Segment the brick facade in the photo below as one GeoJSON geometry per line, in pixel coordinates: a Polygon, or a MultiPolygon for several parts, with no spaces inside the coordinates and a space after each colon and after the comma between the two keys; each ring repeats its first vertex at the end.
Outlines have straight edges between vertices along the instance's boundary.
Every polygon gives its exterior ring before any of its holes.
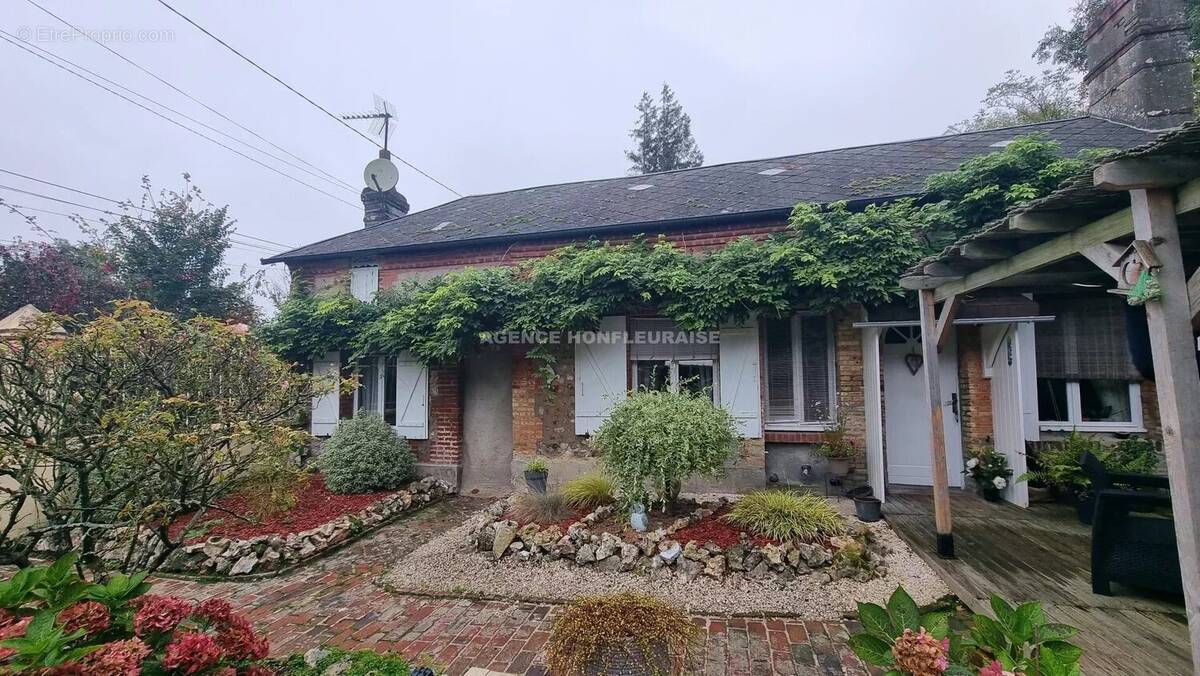
{"type": "Polygon", "coordinates": [[[991,381],[983,376],[982,332],[979,326],[964,326],[957,329],[957,339],[960,413],[963,453],[991,444],[993,431],[991,388],[991,381]]]}
{"type": "Polygon", "coordinates": [[[429,438],[418,450],[418,458],[420,462],[435,465],[458,467],[461,459],[463,434],[462,417],[462,397],[460,368],[456,365],[433,365],[429,370],[429,438]]]}

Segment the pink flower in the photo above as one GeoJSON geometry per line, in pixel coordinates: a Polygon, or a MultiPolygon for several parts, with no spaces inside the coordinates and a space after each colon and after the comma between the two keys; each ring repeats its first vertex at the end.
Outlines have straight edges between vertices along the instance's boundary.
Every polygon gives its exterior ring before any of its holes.
{"type": "Polygon", "coordinates": [[[229,624],[220,630],[215,638],[218,644],[229,658],[238,661],[260,660],[266,657],[269,651],[269,644],[265,639],[258,636],[248,622],[243,618],[235,616],[236,621],[229,624]]]}
{"type": "Polygon", "coordinates": [[[152,650],[141,639],[133,638],[128,640],[118,641],[106,644],[99,650],[84,657],[82,664],[85,673],[95,676],[139,676],[141,664],[152,650]]]}
{"type": "Polygon", "coordinates": [[[69,633],[79,630],[83,630],[86,636],[94,636],[107,629],[110,625],[111,620],[109,611],[104,605],[94,601],[83,601],[75,604],[60,612],[57,619],[63,629],[69,633]]]}
{"type": "Polygon", "coordinates": [[[233,610],[231,605],[223,599],[217,598],[210,598],[200,603],[193,612],[195,616],[214,624],[227,624],[233,615],[233,610]]]}
{"type": "Polygon", "coordinates": [[[1002,664],[998,661],[994,661],[980,670],[979,676],[1024,676],[1023,672],[1015,672],[1005,671],[1002,664]]]}
{"type": "Polygon", "coordinates": [[[134,620],[135,633],[139,636],[144,636],[156,633],[164,633],[174,631],[184,619],[190,615],[193,607],[191,603],[178,597],[147,594],[139,599],[139,608],[134,620]]]}
{"type": "Polygon", "coordinates": [[[214,667],[220,663],[222,656],[221,648],[210,635],[192,632],[184,632],[168,645],[162,663],[168,670],[181,672],[186,675],[197,674],[214,667]]]}

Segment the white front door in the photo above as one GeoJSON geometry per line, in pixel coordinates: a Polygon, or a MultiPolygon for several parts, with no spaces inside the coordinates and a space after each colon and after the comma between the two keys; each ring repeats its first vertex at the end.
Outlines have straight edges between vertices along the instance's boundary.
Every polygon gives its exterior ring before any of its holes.
{"type": "MultiPolygon", "coordinates": [[[[883,329],[880,347],[883,373],[885,448],[888,484],[932,486],[931,431],[923,362],[919,357],[921,353],[920,330],[916,327],[883,329]]],[[[959,488],[963,484],[961,436],[959,415],[957,358],[954,334],[939,355],[948,484],[959,488]]]]}

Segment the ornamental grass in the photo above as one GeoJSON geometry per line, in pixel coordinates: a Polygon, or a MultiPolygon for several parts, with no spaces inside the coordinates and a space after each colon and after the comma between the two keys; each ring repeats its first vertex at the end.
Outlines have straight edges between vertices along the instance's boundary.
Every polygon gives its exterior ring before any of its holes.
{"type": "Polygon", "coordinates": [[[642,659],[659,674],[656,656],[666,656],[662,662],[674,673],[680,673],[689,652],[700,647],[700,631],[684,612],[654,597],[633,592],[583,597],[570,604],[555,622],[547,646],[547,663],[552,673],[570,676],[609,672],[610,667],[642,659]]]}
{"type": "Polygon", "coordinates": [[[534,523],[541,524],[548,524],[561,521],[571,515],[572,511],[566,499],[559,493],[522,493],[517,495],[510,513],[515,520],[522,524],[534,523]]]}
{"type": "Polygon", "coordinates": [[[799,539],[808,541],[844,533],[846,529],[844,519],[827,499],[814,494],[787,490],[760,490],[747,494],[737,501],[722,519],[746,529],[757,535],[779,540],[799,539]]]}
{"type": "Polygon", "coordinates": [[[612,480],[602,474],[597,473],[581,476],[566,483],[562,490],[562,494],[569,505],[576,509],[592,509],[615,502],[615,486],[612,480]]]}

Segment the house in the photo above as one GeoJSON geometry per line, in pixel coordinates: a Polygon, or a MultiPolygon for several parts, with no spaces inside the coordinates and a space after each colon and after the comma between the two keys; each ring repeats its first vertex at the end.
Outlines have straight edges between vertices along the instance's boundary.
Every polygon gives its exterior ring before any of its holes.
{"type": "MultiPolygon", "coordinates": [[[[407,355],[382,355],[356,366],[362,385],[350,396],[327,396],[313,403],[312,432],[329,435],[338,420],[360,409],[379,411],[417,450],[422,471],[456,481],[465,491],[507,491],[526,460],[538,454],[550,458],[552,483],[588,470],[595,462],[588,440],[613,404],[636,386],[676,387],[698,381],[737,418],[744,445],[719,490],[744,490],[772,483],[823,483],[826,468],[811,452],[836,410],[844,417],[851,442],[864,451],[856,466],[881,496],[889,483],[931,484],[930,427],[917,316],[903,307],[847,307],[826,315],[797,308],[793,316],[717,326],[716,341],[678,343],[662,339],[574,342],[557,350],[558,390],[547,388],[525,343],[483,346],[455,364],[421,364],[407,355]]],[[[1156,139],[1156,130],[1181,123],[1181,106],[1147,106],[1146,79],[1178,77],[1177,61],[1131,61],[1128,55],[1158,47],[1166,32],[1126,33],[1115,19],[1090,35],[1092,107],[1086,116],[1047,123],[823,151],[654,174],[543,186],[466,197],[414,214],[398,191],[364,190],[364,227],[269,258],[264,263],[282,262],[315,290],[341,289],[363,299],[406,280],[423,279],[467,267],[511,265],[590,238],[623,243],[640,235],[664,237],[689,253],[706,254],[740,237],[764,238],[785,228],[790,209],[798,202],[847,201],[852,208],[920,193],[924,178],[1005,146],[1016,136],[1038,132],[1058,141],[1067,155],[1092,147],[1128,148],[1156,139]]],[[[1009,364],[1026,370],[1026,386],[1042,371],[1045,408],[1033,406],[1040,393],[1031,388],[1021,400],[1022,439],[1077,428],[1113,433],[1156,433],[1154,394],[1123,361],[1123,320],[1102,297],[1094,308],[1028,295],[1028,287],[964,299],[962,312],[946,330],[940,363],[949,483],[962,485],[963,449],[995,441],[997,408],[1009,364]],[[1016,316],[1037,319],[1019,323],[1020,345],[1012,356],[996,333],[1016,316]],[[1076,349],[1084,336],[1114,336],[1102,351],[1076,349]]],[[[604,318],[601,335],[673,336],[678,330],[661,316],[632,314],[604,318]]],[[[311,363],[316,374],[347,370],[343,353],[332,352],[311,363]]],[[[1023,487],[1010,489],[1008,498],[1023,503],[1023,487]]],[[[987,259],[998,253],[977,247],[973,254],[987,259]]]]}

